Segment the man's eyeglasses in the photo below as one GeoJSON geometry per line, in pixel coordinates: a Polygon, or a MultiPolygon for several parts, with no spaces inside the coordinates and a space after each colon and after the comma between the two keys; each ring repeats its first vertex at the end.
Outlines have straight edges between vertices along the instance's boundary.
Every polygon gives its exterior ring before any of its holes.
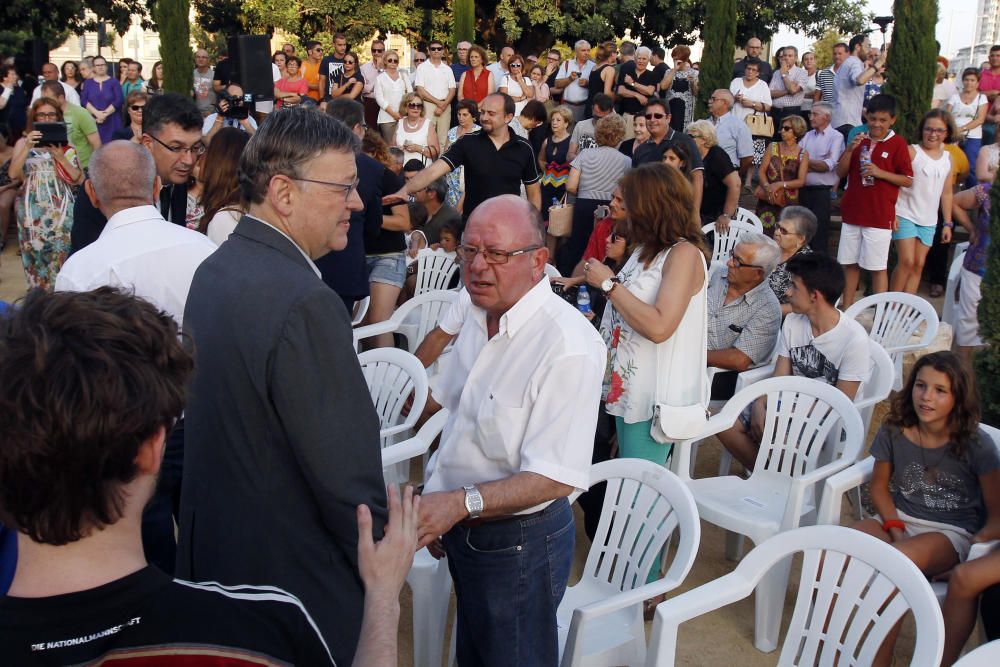
{"type": "Polygon", "coordinates": [[[439,46],[431,46],[428,51],[444,51],[443,47],[439,46]]]}
{"type": "Polygon", "coordinates": [[[732,261],[740,268],[754,268],[763,270],[763,267],[759,265],[751,264],[745,262],[735,255],[735,248],[730,251],[729,256],[732,261]]]}
{"type": "Polygon", "coordinates": [[[667,117],[667,114],[663,113],[647,113],[643,116],[648,120],[657,119],[663,119],[667,117]]]}
{"type": "Polygon", "coordinates": [[[783,235],[794,235],[799,233],[796,230],[787,228],[780,225],[776,225],[774,229],[774,233],[780,233],[783,235]]]}
{"type": "Polygon", "coordinates": [[[380,49],[372,48],[371,51],[373,53],[383,53],[384,51],[384,49],[380,49]]]}
{"type": "Polygon", "coordinates": [[[426,58],[416,58],[415,57],[414,62],[418,64],[422,63],[426,61],[426,58]]]}
{"type": "Polygon", "coordinates": [[[481,250],[475,246],[467,245],[460,245],[457,249],[458,258],[463,262],[470,263],[474,261],[477,255],[481,252],[487,264],[504,264],[508,262],[510,258],[540,249],[542,246],[538,245],[534,245],[511,251],[507,251],[492,249],[485,249],[481,250]]]}
{"type": "Polygon", "coordinates": [[[189,147],[187,146],[172,146],[165,143],[152,134],[148,134],[152,139],[172,153],[176,154],[189,153],[194,157],[198,158],[205,154],[207,147],[200,141],[189,147]]]}
{"type": "Polygon", "coordinates": [[[130,110],[138,112],[142,111],[145,105],[130,105],[130,110]]]}
{"type": "Polygon", "coordinates": [[[357,177],[351,184],[345,184],[312,179],[293,177],[288,177],[293,180],[314,183],[339,188],[343,191],[345,195],[344,199],[345,203],[349,199],[351,195],[356,189],[359,183],[359,179],[357,177]]]}

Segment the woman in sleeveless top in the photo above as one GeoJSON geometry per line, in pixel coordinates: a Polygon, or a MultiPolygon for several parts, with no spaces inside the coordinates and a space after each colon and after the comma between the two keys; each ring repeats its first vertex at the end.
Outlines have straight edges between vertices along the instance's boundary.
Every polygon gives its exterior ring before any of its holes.
{"type": "Polygon", "coordinates": [[[540,152],[539,163],[544,173],[541,186],[543,219],[548,221],[548,209],[553,203],[562,199],[566,191],[566,184],[570,171],[570,164],[568,158],[568,152],[570,140],[570,132],[573,122],[572,112],[566,107],[560,106],[553,110],[550,119],[550,123],[552,131],[551,136],[544,140],[540,152]]]}
{"type": "Polygon", "coordinates": [[[593,69],[588,80],[588,96],[585,113],[587,118],[592,117],[592,110],[593,100],[596,95],[603,93],[613,97],[613,93],[616,77],[614,65],[617,59],[617,53],[606,44],[600,44],[596,51],[596,65],[593,69]]]}
{"type": "Polygon", "coordinates": [[[808,153],[798,144],[808,129],[804,119],[796,114],[783,117],[778,128],[782,138],[781,142],[772,142],[770,148],[765,154],[760,168],[759,183],[756,193],[758,198],[756,214],[760,219],[765,233],[769,236],[773,236],[775,226],[782,209],[786,206],[797,204],[799,199],[799,188],[804,187],[808,168],[808,153]]]}
{"type": "Polygon", "coordinates": [[[394,145],[404,150],[404,165],[411,160],[415,159],[426,165],[433,161],[439,154],[439,143],[434,124],[430,119],[425,118],[424,106],[416,94],[411,92],[404,96],[400,105],[399,113],[402,117],[397,126],[394,141],[394,145]]]}
{"type": "MultiPolygon", "coordinates": [[[[657,394],[658,354],[665,353],[673,361],[667,376],[660,379],[669,383],[671,405],[690,405],[703,402],[706,371],[706,351],[704,332],[707,302],[706,256],[691,186],[678,171],[662,164],[648,163],[626,173],[620,181],[630,224],[630,240],[638,245],[606,292],[607,302],[600,328],[609,352],[603,396],[608,414],[614,415],[620,456],[642,458],[664,466],[673,446],[656,442],[650,434],[657,394]]],[[[587,284],[600,290],[604,281],[615,278],[610,268],[591,260],[584,268],[587,284]]],[[[651,580],[659,577],[659,558],[650,573],[651,580]]]]}
{"type": "Polygon", "coordinates": [[[916,294],[926,258],[932,246],[937,224],[939,204],[945,220],[940,243],[950,244],[953,227],[952,218],[952,198],[951,159],[943,145],[955,135],[955,126],[949,113],[941,109],[934,109],[923,116],[918,128],[920,143],[909,146],[913,172],[913,185],[908,188],[901,188],[896,207],[896,219],[892,237],[896,248],[898,261],[890,282],[890,290],[916,294]]]}
{"type": "Polygon", "coordinates": [[[486,68],[487,57],[485,50],[474,44],[470,49],[468,57],[470,68],[462,74],[458,83],[458,97],[459,101],[470,99],[478,105],[487,96],[495,92],[497,83],[494,79],[492,72],[486,68]]]}

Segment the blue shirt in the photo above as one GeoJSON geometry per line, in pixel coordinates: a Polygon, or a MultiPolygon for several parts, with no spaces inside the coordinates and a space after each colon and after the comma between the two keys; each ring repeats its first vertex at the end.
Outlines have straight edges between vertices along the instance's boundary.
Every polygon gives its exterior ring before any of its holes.
{"type": "Polygon", "coordinates": [[[753,156],[753,138],[747,125],[741,121],[730,111],[721,117],[711,119],[715,126],[718,146],[727,153],[734,167],[738,168],[742,158],[753,156]]]}
{"type": "Polygon", "coordinates": [[[844,136],[832,126],[829,126],[821,132],[814,129],[806,133],[800,143],[800,147],[808,152],[810,161],[815,160],[822,160],[828,167],[828,172],[820,172],[808,171],[806,178],[806,186],[836,186],[839,180],[836,171],[836,165],[845,149],[844,136]]]}
{"type": "Polygon", "coordinates": [[[854,56],[849,56],[837,71],[834,78],[834,110],[831,126],[838,128],[846,125],[855,126],[861,123],[865,86],[857,82],[858,77],[864,72],[865,67],[861,60],[854,56]]]}

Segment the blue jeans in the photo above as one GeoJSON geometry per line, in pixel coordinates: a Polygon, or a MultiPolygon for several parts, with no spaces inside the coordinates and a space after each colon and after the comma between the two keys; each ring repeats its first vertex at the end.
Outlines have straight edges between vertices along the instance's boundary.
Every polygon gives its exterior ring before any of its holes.
{"type": "Polygon", "coordinates": [[[962,148],[970,164],[970,173],[966,180],[966,187],[975,187],[978,182],[975,175],[977,158],[982,145],[982,139],[978,138],[966,138],[962,143],[962,148]]]}
{"type": "Polygon", "coordinates": [[[573,514],[566,499],[561,497],[540,513],[523,520],[509,519],[466,527],[458,523],[443,538],[457,599],[457,625],[456,658],[461,667],[479,666],[502,667],[557,666],[559,653],[556,611],[565,592],[572,564],[575,536],[573,514]]]}

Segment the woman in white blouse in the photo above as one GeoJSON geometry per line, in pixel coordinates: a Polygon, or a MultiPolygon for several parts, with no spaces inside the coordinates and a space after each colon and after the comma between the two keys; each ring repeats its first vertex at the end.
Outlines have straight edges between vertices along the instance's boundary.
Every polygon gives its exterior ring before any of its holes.
{"type": "MultiPolygon", "coordinates": [[[[953,116],[959,137],[962,139],[961,144],[971,166],[975,167],[982,142],[982,126],[986,119],[988,104],[986,96],[979,92],[980,71],[975,68],[966,68],[962,75],[962,90],[948,101],[946,108],[953,116]]],[[[970,185],[975,185],[975,178],[970,178],[970,185]]]]}
{"type": "Polygon", "coordinates": [[[377,121],[382,136],[387,143],[391,144],[395,136],[397,124],[401,117],[399,110],[400,104],[404,96],[413,91],[409,79],[398,71],[400,57],[396,51],[390,49],[385,53],[383,62],[386,69],[377,76],[374,88],[374,95],[379,108],[377,121]]]}
{"type": "MultiPolygon", "coordinates": [[[[756,113],[766,116],[771,109],[772,101],[769,85],[759,78],[759,64],[748,62],[745,69],[744,77],[732,79],[729,90],[735,96],[735,104],[732,111],[739,120],[744,121],[750,115],[756,113]]],[[[767,140],[766,138],[754,136],[753,141],[754,150],[753,165],[758,168],[762,162],[767,140]]],[[[748,170],[746,187],[749,187],[751,175],[755,170],[748,170]]]]}
{"type": "Polygon", "coordinates": [[[499,92],[508,94],[515,102],[515,118],[519,115],[529,99],[533,99],[535,94],[534,87],[528,73],[524,71],[524,59],[519,55],[514,55],[508,64],[509,73],[503,77],[499,88],[499,92]]]}

